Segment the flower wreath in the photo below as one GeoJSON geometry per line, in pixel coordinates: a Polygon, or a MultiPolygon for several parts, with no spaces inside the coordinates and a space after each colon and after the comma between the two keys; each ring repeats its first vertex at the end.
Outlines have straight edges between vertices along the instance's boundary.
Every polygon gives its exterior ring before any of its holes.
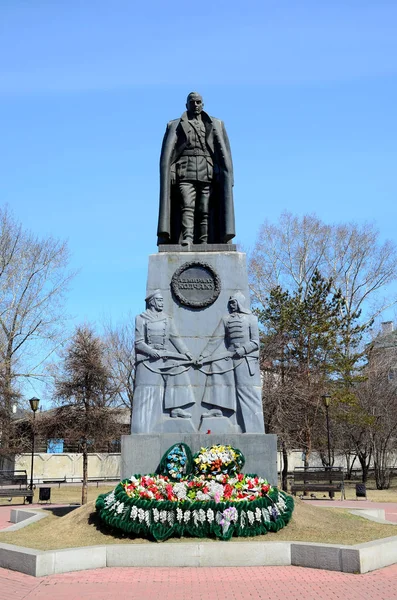
{"type": "Polygon", "coordinates": [[[111,493],[99,495],[96,502],[96,509],[100,520],[108,526],[135,535],[149,537],[161,541],[173,536],[191,535],[198,537],[214,537],[228,541],[233,536],[254,536],[277,531],[288,523],[292,515],[294,504],[292,497],[272,486],[262,477],[237,472],[244,463],[244,457],[239,450],[220,445],[204,448],[194,455],[195,473],[188,475],[191,463],[191,453],[189,447],[181,443],[171,447],[164,455],[160,465],[160,473],[140,476],[136,475],[122,481],[111,493]]]}

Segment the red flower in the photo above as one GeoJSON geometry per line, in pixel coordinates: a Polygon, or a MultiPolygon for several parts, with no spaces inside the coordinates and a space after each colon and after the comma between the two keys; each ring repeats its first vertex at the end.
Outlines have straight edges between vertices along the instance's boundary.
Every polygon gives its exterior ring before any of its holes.
{"type": "Polygon", "coordinates": [[[262,487],[262,491],[263,493],[267,493],[270,489],[270,485],[268,484],[263,484],[262,487]]]}
{"type": "Polygon", "coordinates": [[[226,498],[230,498],[233,492],[233,489],[231,485],[230,484],[226,484],[224,488],[224,491],[223,496],[226,498]]]}
{"type": "Polygon", "coordinates": [[[242,481],[244,479],[244,475],[240,473],[238,475],[238,481],[242,481]]]}

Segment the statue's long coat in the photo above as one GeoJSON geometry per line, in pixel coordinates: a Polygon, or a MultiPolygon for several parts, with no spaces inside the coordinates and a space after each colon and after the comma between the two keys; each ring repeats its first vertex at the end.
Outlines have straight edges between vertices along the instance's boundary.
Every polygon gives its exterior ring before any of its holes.
{"type": "MultiPolygon", "coordinates": [[[[208,150],[214,164],[214,179],[210,204],[209,227],[209,243],[226,243],[235,236],[235,226],[233,196],[233,169],[230,146],[224,124],[221,120],[211,117],[203,111],[201,115],[206,129],[206,142],[208,150]]],[[[180,229],[180,208],[179,191],[176,184],[175,171],[175,164],[181,155],[188,142],[187,132],[190,126],[186,111],[180,119],[173,120],[168,123],[162,146],[160,161],[160,198],[158,228],[158,244],[179,243],[180,229]]]]}

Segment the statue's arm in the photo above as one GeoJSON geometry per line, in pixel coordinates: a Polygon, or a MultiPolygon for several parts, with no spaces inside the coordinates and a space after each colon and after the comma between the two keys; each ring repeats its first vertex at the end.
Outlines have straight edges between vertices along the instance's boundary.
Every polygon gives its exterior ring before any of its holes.
{"type": "Polygon", "coordinates": [[[259,332],[256,317],[250,314],[249,319],[249,325],[248,323],[249,330],[249,334],[250,340],[242,346],[236,350],[236,356],[242,357],[250,354],[259,350],[259,343],[260,345],[259,336],[259,332]]]}
{"type": "Polygon", "coordinates": [[[185,344],[182,339],[179,335],[176,329],[172,319],[169,319],[169,334],[170,340],[173,345],[179,353],[184,354],[190,359],[192,359],[192,355],[185,344]]]}
{"type": "Polygon", "coordinates": [[[225,330],[226,332],[225,326],[224,319],[222,319],[213,333],[211,338],[206,345],[202,352],[200,353],[199,360],[204,359],[212,355],[218,348],[221,344],[225,342],[225,330]]]}
{"type": "Polygon", "coordinates": [[[250,314],[249,321],[249,325],[250,341],[244,345],[247,354],[259,350],[260,342],[258,325],[256,317],[250,314]]]}
{"type": "Polygon", "coordinates": [[[135,322],[135,348],[136,354],[142,354],[153,358],[157,358],[160,356],[158,352],[147,344],[145,340],[145,322],[141,316],[137,316],[135,322]]]}

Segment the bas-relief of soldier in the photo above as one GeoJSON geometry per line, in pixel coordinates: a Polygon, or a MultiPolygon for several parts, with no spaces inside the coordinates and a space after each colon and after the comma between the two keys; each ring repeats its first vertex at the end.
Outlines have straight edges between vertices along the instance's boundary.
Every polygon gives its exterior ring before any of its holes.
{"type": "Polygon", "coordinates": [[[192,355],[178,334],[171,318],[163,312],[163,297],[160,290],[156,290],[146,298],[146,310],[136,317],[135,328],[135,341],[136,367],[133,412],[131,429],[132,433],[148,433],[161,430],[161,425],[164,413],[168,417],[186,419],[192,415],[184,409],[195,402],[194,397],[188,374],[186,365],[190,366],[192,361],[192,355]]]}
{"type": "Polygon", "coordinates": [[[222,121],[210,116],[202,110],[204,105],[202,98],[198,93],[192,91],[187,98],[186,111],[181,118],[168,123],[161,150],[160,165],[160,199],[158,229],[158,244],[179,244],[187,246],[193,243],[228,243],[235,235],[235,227],[233,197],[233,169],[230,145],[224,125],[222,121]]]}
{"type": "Polygon", "coordinates": [[[231,411],[236,412],[244,433],[264,433],[264,427],[259,364],[259,335],[257,319],[246,306],[246,301],[243,294],[238,292],[229,298],[228,304],[229,314],[223,317],[212,338],[197,360],[198,364],[210,363],[210,368],[203,398],[203,403],[211,409],[202,416],[222,417],[231,411]]]}

